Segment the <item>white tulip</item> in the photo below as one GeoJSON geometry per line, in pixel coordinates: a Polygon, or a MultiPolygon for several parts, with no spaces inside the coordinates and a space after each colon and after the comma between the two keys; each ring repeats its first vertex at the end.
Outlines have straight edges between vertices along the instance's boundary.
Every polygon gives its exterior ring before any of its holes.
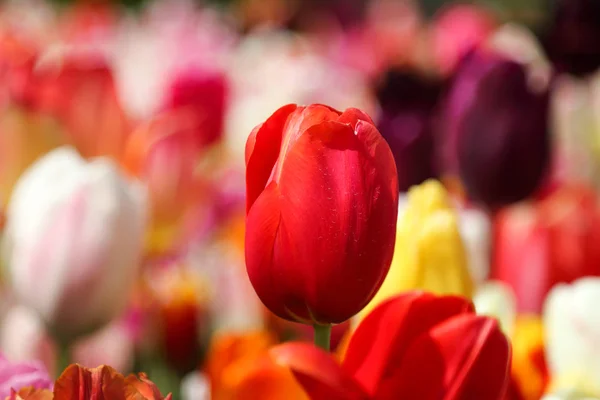
{"type": "Polygon", "coordinates": [[[589,393],[600,396],[600,306],[600,278],[590,278],[579,279],[572,284],[561,284],[553,288],[546,299],[543,318],[544,322],[547,359],[550,375],[553,379],[552,387],[557,390],[578,391],[584,393],[589,393]]]}
{"type": "Polygon", "coordinates": [[[64,147],[50,152],[31,166],[18,181],[7,209],[7,221],[4,253],[14,291],[23,303],[37,311],[55,335],[66,338],[71,338],[94,330],[105,324],[122,311],[128,299],[137,274],[140,261],[147,211],[145,194],[140,185],[126,181],[112,161],[100,158],[87,162],[72,148],[64,147]]]}

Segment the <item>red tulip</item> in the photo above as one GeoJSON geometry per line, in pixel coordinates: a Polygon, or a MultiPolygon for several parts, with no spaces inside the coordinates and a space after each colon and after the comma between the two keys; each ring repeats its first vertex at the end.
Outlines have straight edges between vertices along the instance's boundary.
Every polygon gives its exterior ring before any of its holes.
{"type": "Polygon", "coordinates": [[[547,293],[555,284],[564,282],[569,283],[583,276],[600,276],[600,249],[597,245],[600,240],[600,210],[597,196],[591,189],[575,186],[561,188],[536,204],[511,207],[500,212],[496,220],[495,252],[492,272],[495,279],[501,280],[510,285],[516,294],[518,311],[522,313],[540,313],[547,293]]]}
{"type": "Polygon", "coordinates": [[[398,206],[398,184],[394,159],[389,147],[366,114],[356,109],[349,109],[342,113],[324,105],[302,107],[288,105],[281,108],[251,133],[246,146],[247,215],[246,220],[246,261],[249,277],[258,295],[266,306],[277,315],[285,319],[312,324],[338,323],[347,320],[367,305],[380,286],[388,271],[393,254],[398,206]]]}
{"type": "Polygon", "coordinates": [[[412,292],[394,298],[382,304],[364,319],[351,338],[343,361],[340,366],[331,355],[310,344],[298,343],[283,344],[270,350],[271,356],[280,364],[288,366],[308,394],[314,399],[356,400],[423,399],[484,399],[488,400],[503,399],[509,383],[510,347],[507,339],[502,333],[495,319],[475,315],[472,304],[468,300],[453,296],[438,297],[420,292],[412,292]]]}

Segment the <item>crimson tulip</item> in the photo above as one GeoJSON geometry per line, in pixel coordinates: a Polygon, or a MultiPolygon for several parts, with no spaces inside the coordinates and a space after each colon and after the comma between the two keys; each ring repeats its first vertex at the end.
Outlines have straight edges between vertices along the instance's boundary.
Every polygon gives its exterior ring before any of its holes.
{"type": "Polygon", "coordinates": [[[246,183],[247,205],[245,251],[247,270],[251,282],[259,297],[270,310],[284,319],[311,324],[341,323],[358,313],[373,297],[387,274],[393,256],[398,205],[398,184],[395,163],[390,148],[375,127],[369,116],[357,109],[348,109],[343,113],[323,105],[298,106],[288,105],[281,108],[251,133],[246,146],[246,183]]]}
{"type": "Polygon", "coordinates": [[[277,363],[289,367],[298,381],[312,399],[359,400],[418,399],[422,400],[479,399],[494,400],[504,399],[510,380],[509,372],[511,352],[508,340],[501,331],[495,319],[475,315],[472,304],[466,299],[455,296],[437,296],[421,292],[410,292],[391,299],[379,306],[361,322],[351,338],[343,361],[341,365],[329,354],[310,344],[302,343],[288,343],[272,348],[270,353],[277,363]]]}

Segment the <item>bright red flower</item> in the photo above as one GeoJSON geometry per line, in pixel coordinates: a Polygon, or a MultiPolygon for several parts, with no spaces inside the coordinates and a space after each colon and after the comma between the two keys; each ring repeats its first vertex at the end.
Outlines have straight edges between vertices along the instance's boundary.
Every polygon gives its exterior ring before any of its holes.
{"type": "Polygon", "coordinates": [[[343,113],[323,105],[302,106],[288,105],[281,108],[251,133],[246,145],[247,183],[246,256],[247,271],[257,294],[269,309],[284,319],[308,323],[340,323],[352,317],[371,300],[386,276],[393,255],[397,214],[398,190],[396,167],[389,147],[366,114],[356,109],[348,109],[343,113]]]}
{"type": "Polygon", "coordinates": [[[488,400],[503,399],[509,383],[510,349],[508,341],[494,319],[475,315],[472,304],[468,300],[453,296],[438,297],[420,292],[412,292],[392,299],[377,307],[358,327],[351,339],[343,362],[340,366],[331,355],[310,344],[298,343],[283,344],[272,349],[270,354],[277,362],[290,368],[299,382],[313,399],[351,400],[375,400],[408,399],[433,400],[484,399],[488,400]]]}

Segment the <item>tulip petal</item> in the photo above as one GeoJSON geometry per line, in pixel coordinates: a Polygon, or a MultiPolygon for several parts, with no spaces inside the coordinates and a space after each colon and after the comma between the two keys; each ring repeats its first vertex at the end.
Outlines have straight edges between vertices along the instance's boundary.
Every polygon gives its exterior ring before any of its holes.
{"type": "Polygon", "coordinates": [[[247,272],[251,282],[262,302],[274,313],[283,318],[291,318],[280,297],[278,287],[273,281],[274,271],[268,271],[274,268],[273,262],[275,241],[278,236],[281,216],[281,205],[279,188],[276,182],[271,182],[257,199],[247,215],[246,224],[245,249],[245,255],[247,272]]]}
{"type": "Polygon", "coordinates": [[[283,107],[276,111],[272,116],[250,135],[246,148],[247,170],[247,213],[267,184],[268,180],[277,161],[279,154],[282,138],[283,129],[289,116],[298,106],[291,104],[283,107]]]}
{"type": "Polygon", "coordinates": [[[270,350],[271,357],[279,364],[290,368],[296,378],[312,399],[349,400],[355,400],[368,399],[368,397],[357,383],[335,361],[331,355],[309,343],[287,343],[275,347],[270,350]]]}
{"type": "Polygon", "coordinates": [[[464,313],[473,313],[473,308],[470,302],[463,298],[455,296],[448,296],[438,297],[431,294],[419,292],[411,292],[393,298],[383,303],[372,311],[360,324],[350,340],[343,366],[371,395],[376,392],[381,380],[386,379],[402,362],[403,358],[415,339],[446,319],[464,313]]]}
{"type": "Polygon", "coordinates": [[[359,121],[365,121],[369,123],[369,125],[375,126],[375,124],[371,118],[364,112],[356,108],[348,108],[341,114],[337,120],[337,122],[343,123],[347,124],[348,122],[354,129],[359,121]]]}
{"type": "Polygon", "coordinates": [[[288,153],[279,183],[281,194],[281,222],[278,234],[278,244],[274,256],[276,265],[286,266],[280,273],[285,279],[286,293],[296,293],[297,298],[308,299],[303,315],[316,322],[342,322],[354,315],[372,298],[387,273],[393,253],[398,193],[394,191],[396,178],[392,156],[389,152],[389,170],[382,170],[383,161],[374,160],[369,151],[385,144],[380,135],[377,144],[367,148],[350,126],[334,122],[326,122],[310,128],[299,138],[288,153]],[[327,295],[335,285],[342,293],[351,293],[355,301],[339,296],[327,295]],[[320,310],[321,315],[312,315],[310,310],[320,310]],[[320,209],[319,216],[315,215],[315,204],[320,209]]]}
{"type": "Polygon", "coordinates": [[[489,400],[502,399],[506,392],[509,380],[510,348],[508,341],[501,331],[496,320],[490,318],[470,315],[459,315],[436,326],[419,337],[408,350],[403,360],[379,386],[376,400],[397,399],[397,393],[401,393],[408,398],[427,400],[441,399],[448,400],[471,399],[484,399],[489,400]]]}
{"type": "Polygon", "coordinates": [[[63,372],[55,384],[54,391],[54,399],[86,400],[92,398],[99,400],[125,400],[125,382],[123,376],[109,366],[102,366],[92,369],[88,369],[76,364],[72,364],[63,372]]]}

